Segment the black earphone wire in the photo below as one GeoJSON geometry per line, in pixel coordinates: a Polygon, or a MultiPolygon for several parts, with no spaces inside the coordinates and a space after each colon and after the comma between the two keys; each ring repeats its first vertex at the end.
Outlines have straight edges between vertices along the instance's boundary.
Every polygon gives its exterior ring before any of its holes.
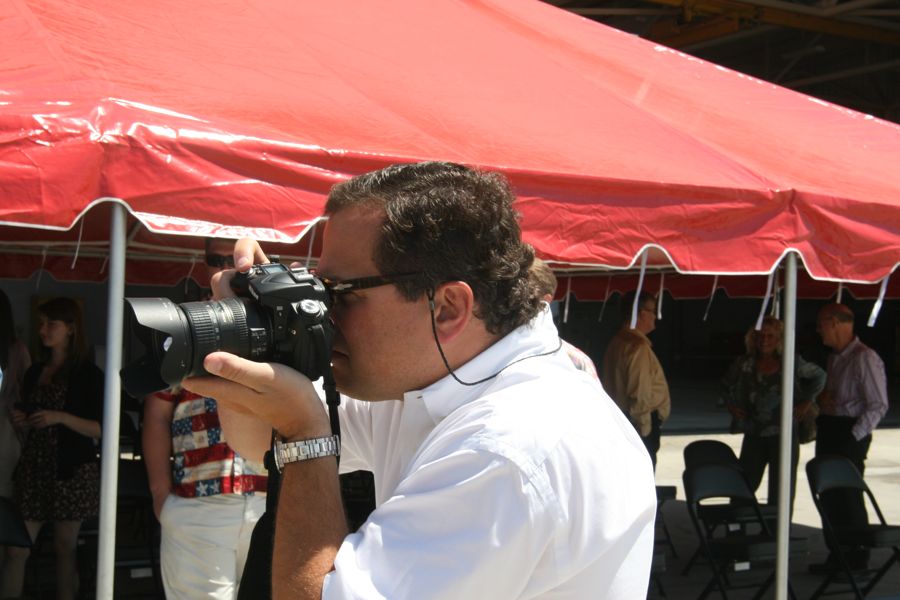
{"type": "Polygon", "coordinates": [[[488,381],[496,377],[506,369],[520,362],[528,359],[551,355],[559,351],[562,347],[562,339],[559,337],[559,343],[555,349],[541,353],[525,356],[510,362],[494,373],[482,379],[472,382],[468,382],[459,378],[449,364],[439,340],[436,328],[435,309],[434,298],[435,290],[429,288],[427,295],[429,302],[429,306],[433,336],[437,346],[438,351],[447,370],[451,377],[461,385],[470,386],[474,386],[488,381]]]}

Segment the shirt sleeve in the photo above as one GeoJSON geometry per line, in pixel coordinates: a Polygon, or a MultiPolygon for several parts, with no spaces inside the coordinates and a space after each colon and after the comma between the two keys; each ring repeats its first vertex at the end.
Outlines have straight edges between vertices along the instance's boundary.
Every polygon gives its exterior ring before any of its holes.
{"type": "Polygon", "coordinates": [[[826,372],[813,362],[808,362],[798,355],[795,359],[796,363],[796,372],[795,381],[797,394],[796,392],[794,396],[794,406],[814,400],[825,387],[826,377],[826,372]]]}
{"type": "Polygon", "coordinates": [[[740,387],[740,380],[745,360],[744,357],[739,357],[730,365],[721,382],[720,396],[726,405],[736,405],[742,407],[746,404],[739,391],[740,387]]]}
{"type": "Polygon", "coordinates": [[[548,547],[558,526],[554,508],[559,502],[546,498],[547,488],[534,485],[509,461],[488,452],[467,450],[442,457],[417,469],[399,485],[393,497],[377,508],[359,531],[346,538],[335,558],[335,570],[326,577],[322,598],[347,600],[405,598],[455,600],[462,598],[510,598],[519,596],[527,582],[521,575],[532,570],[548,547]]]}
{"type": "MultiPolygon", "coordinates": [[[[340,474],[347,473],[359,470],[372,470],[371,459],[373,455],[373,450],[371,434],[372,428],[372,403],[366,403],[348,397],[342,396],[339,408],[339,416],[341,427],[341,453],[339,465],[340,474]]],[[[328,412],[323,393],[321,394],[323,405],[328,412]]]]}
{"type": "Polygon", "coordinates": [[[871,434],[888,410],[887,387],[885,370],[883,362],[874,351],[869,350],[859,355],[859,389],[864,398],[865,409],[852,428],[852,433],[857,441],[870,434],[871,434]]]}

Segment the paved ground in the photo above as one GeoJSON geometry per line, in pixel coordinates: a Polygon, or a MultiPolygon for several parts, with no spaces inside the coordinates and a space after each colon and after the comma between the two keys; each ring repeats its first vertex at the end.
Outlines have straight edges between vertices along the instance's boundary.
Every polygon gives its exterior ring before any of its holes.
{"type": "MultiPolygon", "coordinates": [[[[663,587],[669,599],[696,598],[710,577],[711,572],[705,563],[694,566],[688,576],[680,575],[682,568],[696,547],[697,539],[685,507],[681,477],[684,467],[682,451],[686,445],[695,439],[712,438],[723,441],[739,452],[741,436],[721,433],[727,429],[728,418],[723,408],[717,408],[707,389],[689,390],[675,386],[673,390],[673,417],[664,427],[656,477],[658,485],[673,485],[677,487],[677,500],[664,503],[663,512],[679,556],[667,555],[667,570],[662,576],[663,587]]],[[[900,430],[897,426],[898,407],[894,405],[883,427],[876,430],[867,462],[866,479],[888,521],[893,524],[900,524],[900,430]]],[[[813,456],[814,444],[801,445],[801,451],[792,535],[807,537],[810,551],[806,557],[789,563],[789,578],[800,599],[809,598],[821,580],[807,572],[807,564],[822,561],[827,553],[821,535],[821,522],[813,504],[803,466],[813,456]]],[[[894,566],[890,574],[883,579],[872,593],[871,598],[900,598],[900,566],[894,566]]],[[[758,490],[758,497],[765,502],[766,483],[765,479],[758,490]]],[[[733,596],[738,599],[752,597],[751,593],[742,590],[733,596]]],[[[851,593],[829,596],[836,598],[853,598],[851,593]]],[[[651,589],[650,598],[661,598],[657,590],[651,589]]],[[[873,563],[879,558],[888,554],[873,554],[873,563]]],[[[774,593],[770,591],[767,597],[774,597],[774,593]]],[[[757,574],[749,572],[748,578],[757,574]]]]}

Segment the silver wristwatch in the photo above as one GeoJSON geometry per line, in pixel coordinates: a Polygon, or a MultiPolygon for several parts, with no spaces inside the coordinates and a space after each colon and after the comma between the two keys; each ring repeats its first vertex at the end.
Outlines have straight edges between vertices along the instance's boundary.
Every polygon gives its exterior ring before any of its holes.
{"type": "Polygon", "coordinates": [[[280,473],[286,464],[294,462],[329,456],[340,456],[340,438],[335,435],[331,436],[291,442],[282,442],[276,438],[273,446],[273,450],[276,466],[280,473]]]}

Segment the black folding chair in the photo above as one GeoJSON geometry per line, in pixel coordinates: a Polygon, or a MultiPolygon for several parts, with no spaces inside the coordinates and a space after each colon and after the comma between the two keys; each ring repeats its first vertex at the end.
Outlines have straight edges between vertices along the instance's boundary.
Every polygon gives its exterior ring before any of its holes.
{"type": "MultiPolygon", "coordinates": [[[[683,453],[686,470],[705,465],[723,465],[731,467],[743,474],[739,460],[730,446],[723,442],[711,439],[704,439],[691,442],[684,448],[683,453]]],[[[743,503],[737,502],[732,504],[719,504],[705,505],[700,508],[703,523],[711,529],[707,532],[710,536],[719,526],[731,531],[743,530],[747,523],[755,522],[756,518],[755,511],[743,503]]],[[[758,506],[765,519],[771,522],[777,519],[777,507],[768,505],[758,506]]],[[[687,575],[703,551],[699,545],[682,570],[682,575],[687,575]]]]}
{"type": "Polygon", "coordinates": [[[813,500],[822,520],[825,532],[835,543],[831,550],[841,568],[827,572],[823,581],[810,600],[820,597],[841,572],[846,575],[849,584],[858,599],[864,598],[884,576],[893,564],[900,563],[900,526],[888,525],[873,494],[852,462],[844,456],[831,455],[816,457],[806,464],[807,475],[813,500]],[[822,493],[839,489],[860,491],[867,497],[880,522],[859,527],[839,527],[832,524],[821,503],[822,493]],[[891,554],[884,564],[877,568],[853,571],[845,551],[858,548],[872,549],[891,548],[891,554]],[[867,583],[862,583],[871,575],[867,583]]]}
{"type": "Polygon", "coordinates": [[[663,510],[663,506],[667,501],[676,499],[676,486],[662,486],[656,485],[657,503],[655,541],[655,545],[663,545],[667,547],[671,550],[673,557],[677,558],[678,554],[673,542],[672,536],[666,522],[663,510]]]}
{"type": "MultiPolygon", "coordinates": [[[[761,598],[774,581],[775,573],[774,564],[777,557],[777,540],[770,530],[754,494],[747,484],[741,472],[732,466],[709,464],[687,469],[683,476],[688,511],[699,539],[701,548],[712,570],[712,577],[698,598],[706,598],[715,588],[719,589],[723,599],[728,599],[728,590],[742,588],[756,588],[755,599],[761,598]],[[708,501],[714,499],[739,502],[755,516],[753,524],[759,528],[758,533],[747,533],[747,529],[718,537],[714,535],[715,528],[703,520],[703,506],[709,506],[708,501]],[[740,585],[729,579],[728,572],[745,571],[761,565],[769,568],[769,574],[761,580],[745,581],[740,585]]],[[[805,538],[792,538],[789,547],[790,554],[794,556],[805,554],[806,550],[805,538]]],[[[797,598],[790,584],[788,590],[791,598],[797,598]]]]}
{"type": "Polygon", "coordinates": [[[730,446],[722,441],[711,439],[702,439],[691,442],[684,448],[683,453],[686,468],[690,468],[706,464],[719,464],[730,465],[740,467],[739,460],[730,446]]]}

